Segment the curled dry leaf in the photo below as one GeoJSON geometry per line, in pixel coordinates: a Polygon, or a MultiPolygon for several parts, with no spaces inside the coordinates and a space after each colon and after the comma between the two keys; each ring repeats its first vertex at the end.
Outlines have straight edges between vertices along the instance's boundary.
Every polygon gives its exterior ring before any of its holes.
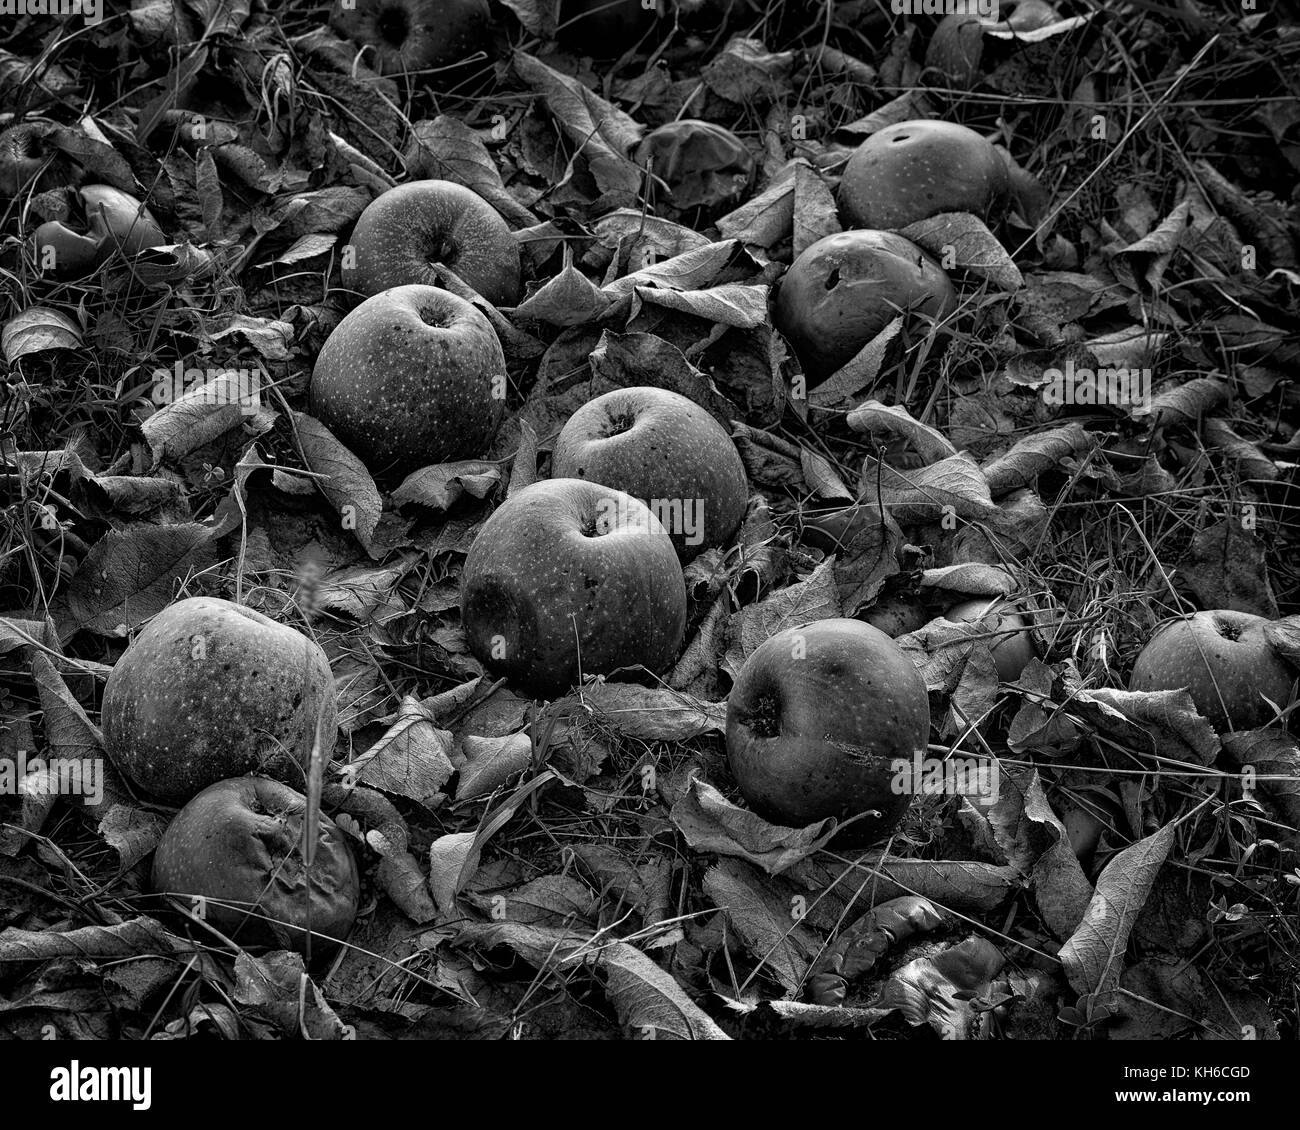
{"type": "Polygon", "coordinates": [[[1122,972],[1129,935],[1174,840],[1174,826],[1166,825],[1157,832],[1115,855],[1102,871],[1082,922],[1062,947],[1059,954],[1071,987],[1082,996],[1100,999],[1117,987],[1122,972]]]}
{"type": "Polygon", "coordinates": [[[890,466],[871,457],[865,459],[860,486],[860,496],[866,498],[878,497],[899,522],[922,522],[939,520],[948,509],[961,518],[982,519],[995,509],[985,476],[968,452],[962,452],[924,467],[906,470],[890,466]]]}
{"type": "Polygon", "coordinates": [[[1040,432],[1020,440],[1007,451],[982,466],[991,496],[998,498],[1020,488],[1031,486],[1041,473],[1059,468],[1065,459],[1077,459],[1086,455],[1096,447],[1097,441],[1076,423],[1046,432],[1040,432]]]}
{"type": "Polygon", "coordinates": [[[321,490],[339,514],[344,529],[353,531],[363,547],[369,548],[378,523],[382,506],[380,495],[372,477],[361,461],[338,440],[323,423],[304,413],[294,412],[293,416],[306,467],[320,477],[316,480],[321,490]]]}
{"type": "Polygon", "coordinates": [[[648,741],[684,741],[710,732],[725,733],[726,703],[702,702],[683,692],[661,688],[647,688],[632,684],[616,684],[597,679],[584,686],[579,695],[580,700],[623,736],[648,741]]]}
{"type": "Polygon", "coordinates": [[[703,881],[704,892],[723,912],[731,928],[735,930],[759,966],[779,983],[786,996],[794,995],[800,986],[817,947],[812,935],[800,922],[789,901],[782,893],[767,886],[760,872],[743,862],[735,859],[725,859],[708,870],[703,881]]]}
{"type": "Polygon", "coordinates": [[[846,421],[850,428],[867,436],[878,445],[883,437],[898,437],[907,441],[925,463],[933,463],[958,454],[951,441],[936,429],[914,419],[905,406],[888,406],[876,400],[868,400],[849,413],[846,421]]]}
{"type": "Polygon", "coordinates": [[[48,350],[77,349],[83,345],[81,329],[69,316],[55,309],[44,307],[31,307],[5,322],[0,332],[0,350],[6,362],[11,365],[24,356],[48,350]]]}
{"type": "Polygon", "coordinates": [[[670,817],[693,850],[743,859],[760,867],[770,875],[777,875],[823,848],[837,830],[834,821],[825,820],[801,829],[788,828],[772,824],[751,811],[732,804],[717,790],[697,777],[691,777],[685,794],[672,807],[670,817]]]}
{"type": "Polygon", "coordinates": [[[980,219],[967,213],[942,213],[928,219],[915,222],[900,230],[902,234],[936,257],[945,269],[958,267],[987,280],[1004,292],[1014,292],[1024,287],[1024,278],[1003,247],[980,219]]]}

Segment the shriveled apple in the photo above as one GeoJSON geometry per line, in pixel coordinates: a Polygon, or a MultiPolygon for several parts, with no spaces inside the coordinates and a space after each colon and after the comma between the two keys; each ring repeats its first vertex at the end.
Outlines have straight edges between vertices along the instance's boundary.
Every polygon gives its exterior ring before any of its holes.
{"type": "Polygon", "coordinates": [[[325,814],[318,815],[314,858],[309,866],[301,853],[307,798],[284,784],[264,777],[247,776],[213,783],[193,798],[169,824],[156,850],[152,872],[153,891],[179,899],[187,910],[239,945],[290,949],[315,956],[331,954],[351,930],[357,914],[360,886],[357,865],[342,830],[325,814]]]}

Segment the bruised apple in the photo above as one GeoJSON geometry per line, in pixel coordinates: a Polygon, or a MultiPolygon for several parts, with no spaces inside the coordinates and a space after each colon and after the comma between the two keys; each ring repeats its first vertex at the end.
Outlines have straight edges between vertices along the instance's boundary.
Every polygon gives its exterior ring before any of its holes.
{"type": "Polygon", "coordinates": [[[910,312],[939,320],[956,310],[957,300],[954,288],[940,265],[908,239],[893,232],[856,230],[835,234],[816,241],[797,257],[780,282],[773,315],[778,329],[790,341],[810,379],[822,381],[846,364],[894,318],[910,312]]]}
{"type": "Polygon", "coordinates": [[[835,618],[781,631],[764,642],[747,658],[728,698],[726,741],[730,769],[747,802],[761,816],[782,826],[801,827],[832,817],[840,821],[868,814],[843,832],[838,843],[866,843],[886,835],[902,818],[911,796],[892,787],[898,762],[926,756],[930,719],[926,686],[909,657],[886,634],[858,620],[835,618]]]}

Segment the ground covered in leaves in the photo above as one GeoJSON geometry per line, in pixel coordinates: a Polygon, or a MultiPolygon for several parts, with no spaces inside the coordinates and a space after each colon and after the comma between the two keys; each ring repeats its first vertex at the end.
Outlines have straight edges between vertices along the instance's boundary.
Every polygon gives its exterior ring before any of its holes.
{"type": "Polygon", "coordinates": [[[1060,5],[1061,20],[1028,37],[986,35],[978,73],[961,89],[924,66],[935,19],[892,15],[887,4],[730,4],[731,24],[668,13],[620,59],[598,62],[555,46],[553,16],[536,0],[496,5],[495,54],[440,91],[416,76],[378,77],[309,5],[142,0],[88,32],[18,23],[0,56],[4,105],[55,124],[51,175],[5,203],[0,551],[0,755],[103,756],[96,724],[104,677],[135,630],[180,594],[234,598],[313,635],[331,658],[343,728],[323,793],[363,866],[363,913],[345,951],[310,974],[294,954],[234,953],[148,897],[148,861],[170,814],[114,780],[97,807],[33,792],[0,797],[0,1031],[20,1037],[944,1038],[1296,1038],[1299,753],[1283,726],[1220,739],[1183,696],[1125,691],[1133,659],[1158,622],[1180,609],[1237,608],[1279,619],[1300,611],[1296,509],[1300,33],[1278,10],[1208,2],[1060,5]],[[572,410],[603,390],[637,383],[680,390],[725,422],[741,450],[754,494],[737,544],[690,564],[688,643],[673,669],[641,684],[596,681],[556,702],[527,702],[485,675],[465,647],[456,604],[463,557],[496,502],[548,472],[549,445],[572,410]],[[394,181],[434,176],[466,183],[495,205],[521,239],[528,295],[492,317],[511,367],[510,412],[491,457],[380,481],[304,410],[314,355],[355,298],[340,288],[338,257],[362,208],[394,181]],[[827,847],[828,828],[776,829],[746,811],[725,766],[725,696],[742,661],[774,631],[841,614],[891,623],[931,689],[933,747],[998,766],[999,799],[938,793],[918,798],[894,836],[863,854],[827,847]],[[838,229],[833,186],[852,148],[881,125],[918,116],[963,122],[1004,146],[1016,176],[1016,209],[995,234],[969,215],[936,216],[906,234],[954,264],[961,306],[944,333],[897,325],[830,380],[812,387],[770,321],[769,292],[795,253],[838,229]],[[75,175],[139,194],[175,242],[74,284],[47,280],[23,246],[75,175]],[[735,130],[759,169],[744,199],[706,228],[648,204],[632,153],[647,129],[683,116],[735,130]],[[982,633],[933,619],[962,596],[1002,593],[1033,615],[1039,656],[1014,683],[999,683],[982,633]],[[1039,393],[1046,369],[1067,365],[1150,368],[1148,404],[1050,406],[1039,393]],[[200,398],[159,405],[152,373],[179,363],[209,371],[259,367],[269,377],[256,412],[200,398]]]}

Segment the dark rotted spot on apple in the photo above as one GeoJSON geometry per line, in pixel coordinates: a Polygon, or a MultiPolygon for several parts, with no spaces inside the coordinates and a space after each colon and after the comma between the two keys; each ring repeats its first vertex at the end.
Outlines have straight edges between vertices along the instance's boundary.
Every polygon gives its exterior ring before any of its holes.
{"type": "Polygon", "coordinates": [[[906,141],[910,138],[910,134],[905,132],[901,132],[892,139],[892,143],[895,144],[906,141]]]}
{"type": "Polygon", "coordinates": [[[380,12],[377,22],[377,28],[380,35],[386,42],[399,47],[405,42],[410,30],[409,17],[403,8],[395,6],[386,7],[380,12]]]}
{"type": "Polygon", "coordinates": [[[838,266],[834,266],[825,283],[825,289],[828,291],[832,290],[838,285],[841,280],[841,274],[838,266]]]}
{"type": "Polygon", "coordinates": [[[627,411],[610,415],[607,420],[603,434],[605,438],[613,437],[631,430],[635,423],[635,416],[627,411]]]}
{"type": "Polygon", "coordinates": [[[1215,620],[1215,627],[1218,633],[1224,638],[1230,641],[1234,641],[1238,639],[1240,635],[1239,628],[1235,624],[1222,620],[1215,620]]]}
{"type": "Polygon", "coordinates": [[[772,689],[766,689],[755,695],[748,720],[749,727],[756,736],[766,738],[776,737],[780,732],[781,706],[779,693],[772,689]]]}

